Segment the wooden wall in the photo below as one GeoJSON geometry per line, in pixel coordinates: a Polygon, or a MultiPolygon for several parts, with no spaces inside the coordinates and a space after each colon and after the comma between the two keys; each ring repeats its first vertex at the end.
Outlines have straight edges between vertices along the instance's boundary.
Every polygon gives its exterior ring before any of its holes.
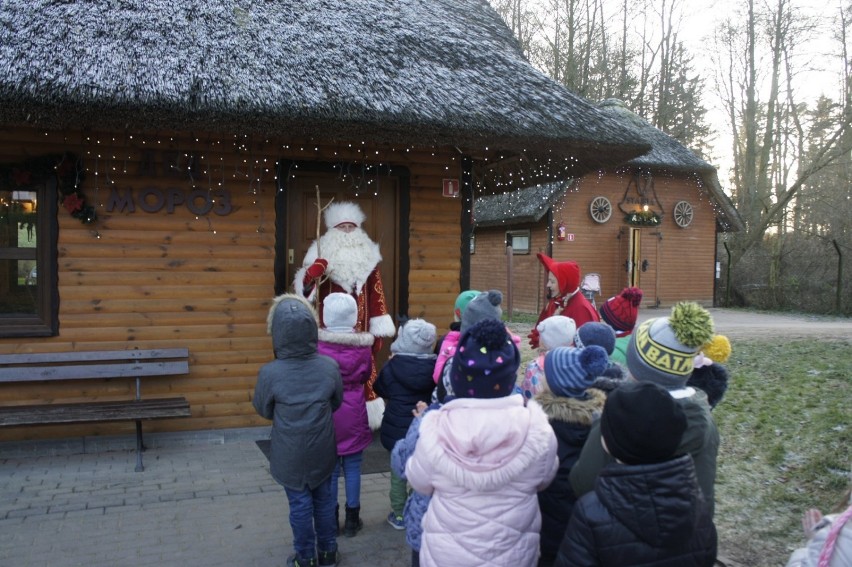
{"type": "MultiPolygon", "coordinates": [[[[655,192],[664,210],[661,226],[640,228],[643,250],[649,254],[649,270],[640,274],[640,286],[645,292],[643,307],[668,307],[681,300],[694,300],[708,307],[713,304],[715,269],[715,214],[707,193],[695,179],[686,176],[659,173],[654,176],[655,192]],[[674,204],[682,199],[691,202],[695,217],[687,229],[676,226],[672,214],[674,204]]],[[[620,292],[627,284],[626,268],[628,227],[618,206],[624,195],[628,177],[621,174],[589,174],[569,191],[553,210],[554,236],[559,222],[563,222],[574,240],[553,240],[553,259],[577,261],[583,273],[596,272],[601,275],[602,294],[597,297],[598,303],[620,292]],[[609,222],[597,224],[589,215],[589,205],[595,196],[606,196],[613,205],[614,210],[609,222]]],[[[471,258],[471,284],[474,289],[493,287],[506,291],[507,285],[504,239],[506,230],[530,228],[532,251],[547,250],[547,227],[544,219],[535,225],[520,224],[490,228],[476,228],[476,252],[471,258]]],[[[546,275],[539,275],[539,267],[513,256],[513,303],[516,311],[535,313],[540,310],[544,300],[546,275]]],[[[527,260],[536,261],[533,253],[527,260]]]]}
{"type": "Polygon", "coordinates": [[[548,253],[548,233],[546,222],[544,220],[535,224],[520,224],[507,227],[475,228],[475,251],[471,256],[471,288],[479,290],[500,289],[504,294],[503,309],[508,312],[510,299],[514,312],[537,313],[544,306],[547,276],[536,256],[537,252],[548,253]],[[507,230],[530,230],[530,254],[512,254],[511,283],[507,276],[508,259],[505,238],[507,230]]]}
{"type": "MultiPolygon", "coordinates": [[[[0,339],[1,353],[171,347],[186,346],[190,353],[190,375],[149,380],[142,395],[185,395],[191,403],[192,418],[148,422],[146,431],[200,430],[269,424],[255,414],[251,402],[258,369],[273,356],[265,322],[274,286],[274,273],[276,160],[287,159],[338,162],[347,160],[408,167],[411,177],[409,316],[427,318],[445,332],[459,287],[460,200],[441,196],[442,177],[462,177],[457,153],[431,149],[375,147],[366,142],[331,144],[283,139],[253,139],[240,135],[48,131],[22,128],[0,131],[0,161],[9,163],[44,154],[72,152],[82,158],[87,176],[83,186],[88,202],[97,207],[98,221],[86,226],[59,207],[59,336],[47,338],[0,339]],[[150,187],[183,191],[228,189],[234,209],[229,215],[196,215],[185,206],[175,206],[174,212],[108,212],[106,206],[112,188],[137,191],[150,187]],[[196,170],[189,174],[190,156],[196,170]]],[[[95,380],[79,384],[4,385],[0,390],[1,404],[107,399],[132,395],[130,382],[109,383],[95,380]]],[[[132,422],[64,427],[7,428],[0,430],[0,441],[133,432],[132,422]]]]}

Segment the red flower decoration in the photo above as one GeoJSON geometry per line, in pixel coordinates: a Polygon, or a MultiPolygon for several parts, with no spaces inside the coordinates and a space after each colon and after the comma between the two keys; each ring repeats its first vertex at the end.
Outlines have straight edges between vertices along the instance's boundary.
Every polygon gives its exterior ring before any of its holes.
{"type": "Polygon", "coordinates": [[[73,214],[77,212],[83,208],[84,204],[84,200],[79,197],[77,193],[73,193],[66,196],[63,201],[63,205],[69,213],[73,214]]]}

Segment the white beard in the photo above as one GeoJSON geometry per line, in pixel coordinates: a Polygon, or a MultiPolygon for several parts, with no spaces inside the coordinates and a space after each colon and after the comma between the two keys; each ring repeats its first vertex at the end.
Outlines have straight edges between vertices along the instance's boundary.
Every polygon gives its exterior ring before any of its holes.
{"type": "MultiPolygon", "coordinates": [[[[319,240],[320,256],[328,261],[327,275],[331,281],[351,292],[358,294],[361,290],[370,274],[376,266],[382,259],[378,245],[370,240],[369,236],[361,228],[357,228],[351,232],[347,233],[337,229],[332,229],[326,232],[319,240]]],[[[315,242],[311,246],[306,255],[304,265],[309,266],[317,257],[317,247],[315,242]]]]}

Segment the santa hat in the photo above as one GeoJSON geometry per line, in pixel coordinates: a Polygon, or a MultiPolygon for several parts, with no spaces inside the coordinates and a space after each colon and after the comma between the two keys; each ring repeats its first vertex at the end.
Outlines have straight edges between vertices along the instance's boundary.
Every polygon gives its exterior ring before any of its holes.
{"type": "Polygon", "coordinates": [[[494,319],[483,319],[462,334],[458,344],[458,349],[451,362],[450,381],[455,396],[461,398],[494,398],[507,396],[513,393],[520,361],[520,352],[502,322],[494,319]]]}
{"type": "Polygon", "coordinates": [[[326,227],[330,229],[344,223],[351,223],[360,228],[366,217],[360,208],[356,203],[350,202],[333,202],[325,208],[323,215],[326,227]]]}
{"type": "Polygon", "coordinates": [[[559,347],[565,347],[572,346],[574,341],[576,330],[576,324],[572,318],[560,315],[554,315],[541,321],[535,328],[539,333],[541,346],[547,350],[553,349],[559,347]]]}
{"type": "Polygon", "coordinates": [[[335,292],[327,295],[323,301],[323,319],[326,330],[333,332],[352,332],[357,322],[357,305],[355,300],[350,294],[335,292]]]}
{"type": "Polygon", "coordinates": [[[559,292],[560,296],[568,295],[576,291],[579,287],[581,275],[579,265],[574,261],[556,262],[551,258],[541,253],[537,253],[537,256],[540,261],[549,272],[553,273],[556,278],[559,285],[559,292]]]}
{"type": "Polygon", "coordinates": [[[546,353],[544,362],[545,379],[550,390],[557,396],[567,397],[582,398],[588,388],[592,386],[596,378],[606,369],[608,362],[608,356],[604,349],[598,346],[592,346],[582,349],[563,347],[556,348],[546,353]]]}
{"type": "Polygon", "coordinates": [[[693,369],[695,356],[701,347],[710,340],[713,334],[713,321],[708,311],[696,303],[690,302],[682,302],[673,306],[670,317],[654,318],[643,322],[631,336],[627,349],[626,360],[629,371],[636,380],[652,382],[671,390],[683,388],[693,369]]]}
{"type": "Polygon", "coordinates": [[[600,308],[600,317],[616,331],[624,334],[632,332],[636,322],[639,306],[643,297],[643,293],[641,289],[636,287],[629,287],[622,290],[620,294],[609,299],[602,304],[600,308]]]}

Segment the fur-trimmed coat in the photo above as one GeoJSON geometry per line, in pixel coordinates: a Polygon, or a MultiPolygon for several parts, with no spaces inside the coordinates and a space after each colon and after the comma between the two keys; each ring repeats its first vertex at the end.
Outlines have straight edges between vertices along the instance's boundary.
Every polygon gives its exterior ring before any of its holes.
{"type": "Polygon", "coordinates": [[[267,319],[267,330],[271,336],[276,359],[260,367],[252,404],[260,416],[272,420],[270,471],[276,481],[286,487],[298,490],[313,489],[330,477],[337,460],[332,413],[341,405],[343,398],[342,383],[338,366],[333,359],[319,354],[317,350],[317,315],[310,305],[301,295],[285,294],[275,298],[267,319]]]}
{"type": "MultiPolygon", "coordinates": [[[[377,339],[373,347],[378,351],[381,347],[381,337],[394,337],[396,330],[393,319],[388,312],[379,265],[382,259],[378,244],[372,242],[361,228],[356,229],[362,245],[354,249],[333,250],[337,230],[332,228],[317,241],[312,242],[304,258],[302,267],[296,272],[293,284],[296,293],[310,300],[317,299],[320,326],[324,328],[323,301],[331,292],[349,293],[356,301],[357,311],[355,330],[359,332],[369,332],[377,339]],[[307,270],[317,258],[320,248],[329,264],[321,284],[316,288],[315,282],[306,277],[307,270]],[[344,256],[347,261],[338,263],[335,259],[344,256]]],[[[370,427],[375,430],[380,427],[384,404],[375,394],[372,387],[377,375],[376,361],[372,358],[370,378],[364,386],[368,409],[370,427]]]]}
{"type": "MultiPolygon", "coordinates": [[[[317,304],[321,325],[323,321],[323,300],[328,294],[336,292],[348,293],[356,299],[358,314],[355,330],[359,332],[369,332],[376,337],[393,337],[396,331],[392,318],[388,313],[380,270],[378,266],[382,259],[378,245],[373,242],[368,251],[357,264],[361,267],[358,272],[339,272],[330,264],[328,268],[328,276],[317,290],[312,284],[305,284],[305,273],[317,258],[317,242],[313,241],[306,253],[302,267],[295,273],[294,284],[295,291],[311,301],[318,294],[317,304]]],[[[323,242],[325,235],[320,240],[324,250],[328,250],[328,244],[323,242]]]]}
{"type": "Polygon", "coordinates": [[[605,393],[595,389],[588,389],[586,399],[558,396],[547,390],[540,392],[535,398],[547,415],[557,438],[558,448],[559,468],[553,481],[545,490],[538,493],[538,499],[542,517],[541,540],[540,544],[543,560],[550,561],[555,558],[569,522],[573,507],[577,499],[570,485],[569,476],[571,469],[578,458],[594,421],[599,417],[606,399],[605,393]]]}
{"type": "Polygon", "coordinates": [[[366,398],[364,386],[370,378],[372,363],[372,345],[375,338],[369,333],[360,333],[332,332],[320,328],[318,338],[318,352],[336,360],[339,366],[343,384],[343,403],[333,414],[337,453],[340,456],[355,454],[364,450],[372,441],[372,434],[368,421],[366,398]]]}
{"type": "Polygon", "coordinates": [[[432,497],[423,519],[420,563],[423,567],[476,566],[532,567],[536,565],[539,553],[540,514],[535,494],[550,483],[558,467],[556,438],[544,412],[535,400],[525,404],[521,396],[512,395],[493,399],[457,398],[424,415],[415,451],[406,464],[406,477],[414,490],[432,497]]]}

